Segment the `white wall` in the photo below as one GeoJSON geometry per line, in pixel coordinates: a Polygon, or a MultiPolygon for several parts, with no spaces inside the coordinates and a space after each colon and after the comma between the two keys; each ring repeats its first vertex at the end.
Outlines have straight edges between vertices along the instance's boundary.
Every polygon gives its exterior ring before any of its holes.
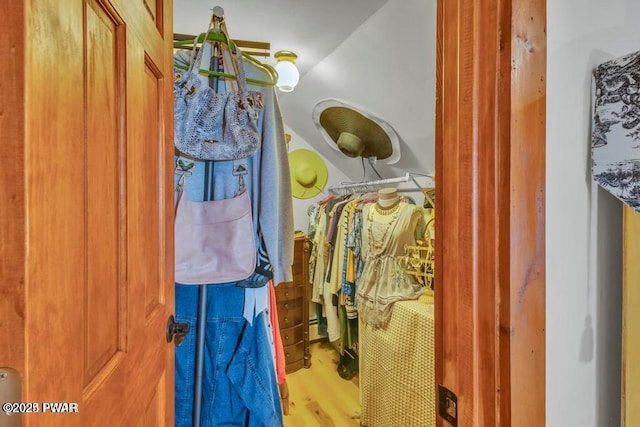
{"type": "MultiPolygon", "coordinates": [[[[286,124],[296,132],[328,160],[353,180],[360,180],[362,176],[362,167],[359,159],[348,158],[330,147],[324,140],[312,121],[312,111],[316,103],[327,98],[334,98],[364,110],[389,123],[400,137],[402,158],[394,166],[386,166],[380,161],[376,167],[384,178],[401,176],[407,171],[426,173],[434,173],[435,94],[436,0],[390,0],[351,34],[338,48],[302,77],[296,89],[290,93],[279,94],[280,103],[286,124]]],[[[370,180],[376,178],[367,165],[370,180]]]]}
{"type": "Polygon", "coordinates": [[[640,15],[640,3],[636,0],[565,0],[547,1],[548,19],[547,144],[547,213],[546,217],[547,321],[547,387],[547,427],[607,427],[620,425],[621,315],[621,231],[621,203],[592,183],[590,172],[590,82],[592,69],[602,62],[640,49],[640,27],[636,18],[640,15]]]}

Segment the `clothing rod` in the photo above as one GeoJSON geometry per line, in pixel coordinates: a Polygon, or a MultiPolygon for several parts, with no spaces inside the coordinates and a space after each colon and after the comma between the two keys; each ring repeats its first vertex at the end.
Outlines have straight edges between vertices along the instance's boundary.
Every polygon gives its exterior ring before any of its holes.
{"type": "Polygon", "coordinates": [[[421,186],[415,178],[415,176],[424,176],[432,178],[432,175],[419,174],[415,173],[408,172],[404,177],[393,178],[357,183],[352,183],[333,186],[328,187],[327,190],[330,192],[334,192],[351,189],[360,188],[379,186],[389,184],[393,184],[407,182],[413,182],[418,189],[429,188],[434,185],[426,186],[421,186]]]}

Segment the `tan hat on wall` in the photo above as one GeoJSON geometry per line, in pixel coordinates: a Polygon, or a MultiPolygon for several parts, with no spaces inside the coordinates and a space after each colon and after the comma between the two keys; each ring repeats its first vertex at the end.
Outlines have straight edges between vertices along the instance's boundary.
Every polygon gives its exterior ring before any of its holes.
{"type": "Polygon", "coordinates": [[[307,199],[318,195],[324,188],[327,182],[328,176],[327,168],[322,158],[316,153],[310,150],[304,149],[298,149],[289,153],[289,163],[291,179],[292,193],[293,197],[300,199],[307,199]]]}
{"type": "Polygon", "coordinates": [[[399,138],[397,134],[389,124],[378,118],[335,99],[327,99],[316,104],[313,111],[313,120],[327,143],[335,149],[350,157],[373,157],[390,164],[396,163],[400,158],[399,138]]]}

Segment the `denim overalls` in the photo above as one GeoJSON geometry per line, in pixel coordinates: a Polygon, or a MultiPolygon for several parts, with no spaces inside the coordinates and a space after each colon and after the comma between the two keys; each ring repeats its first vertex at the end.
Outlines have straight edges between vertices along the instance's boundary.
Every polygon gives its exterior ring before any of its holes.
{"type": "MultiPolygon", "coordinates": [[[[257,315],[251,326],[243,316],[244,289],[231,284],[209,285],[203,380],[202,426],[278,427],[283,425],[278,388],[271,349],[271,341],[265,311],[257,315]]],[[[176,348],[175,395],[175,426],[180,427],[192,426],[193,403],[198,297],[198,286],[178,285],[176,287],[176,322],[189,322],[190,329],[184,342],[176,348]]]]}

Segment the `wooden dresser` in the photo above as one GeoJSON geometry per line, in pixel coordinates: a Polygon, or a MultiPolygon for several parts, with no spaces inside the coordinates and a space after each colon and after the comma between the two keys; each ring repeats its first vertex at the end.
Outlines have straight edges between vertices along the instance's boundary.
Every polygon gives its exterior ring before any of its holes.
{"type": "Polygon", "coordinates": [[[293,281],[288,283],[281,283],[275,288],[279,323],[284,349],[287,373],[292,373],[303,367],[307,368],[311,367],[311,356],[309,350],[309,283],[308,274],[310,249],[308,238],[303,235],[295,238],[294,248],[293,281]]]}

